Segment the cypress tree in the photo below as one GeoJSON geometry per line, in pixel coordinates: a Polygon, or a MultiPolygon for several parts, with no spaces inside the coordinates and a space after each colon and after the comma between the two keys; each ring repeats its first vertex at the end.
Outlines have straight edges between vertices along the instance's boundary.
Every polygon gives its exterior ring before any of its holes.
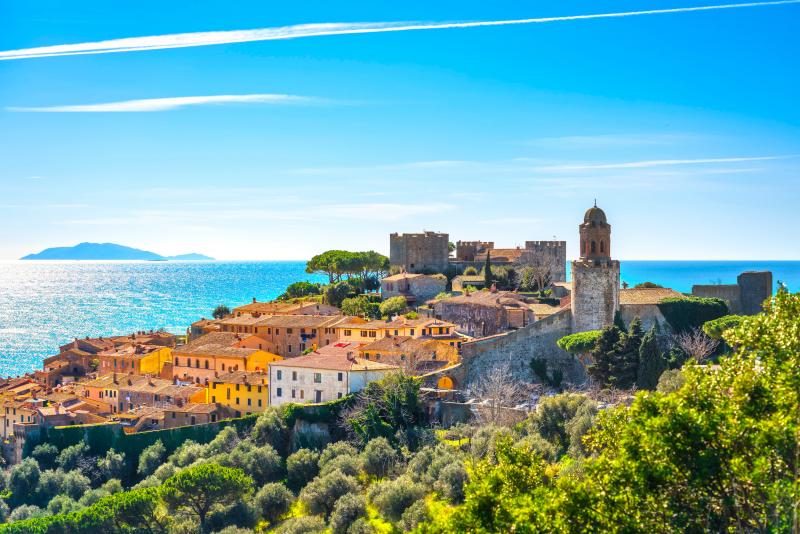
{"type": "Polygon", "coordinates": [[[484,280],[486,289],[489,289],[491,286],[493,278],[492,276],[491,263],[490,252],[488,249],[484,269],[484,280]]]}
{"type": "Polygon", "coordinates": [[[593,363],[587,367],[587,372],[592,379],[602,387],[606,387],[612,385],[612,366],[616,357],[616,347],[620,340],[621,331],[615,326],[611,325],[604,328],[591,353],[593,363]]]}
{"type": "Polygon", "coordinates": [[[647,390],[655,390],[661,375],[667,368],[667,363],[663,355],[659,349],[657,324],[646,333],[642,341],[639,351],[639,364],[637,380],[637,388],[647,390]]]}
{"type": "Polygon", "coordinates": [[[619,310],[616,310],[614,316],[614,325],[622,332],[627,332],[627,329],[621,317],[619,310]]]}
{"type": "Polygon", "coordinates": [[[614,357],[610,366],[611,375],[610,380],[613,385],[619,388],[624,389],[630,388],[636,383],[639,360],[639,353],[643,332],[640,317],[635,317],[631,322],[628,331],[621,333],[620,338],[614,348],[614,357]]]}

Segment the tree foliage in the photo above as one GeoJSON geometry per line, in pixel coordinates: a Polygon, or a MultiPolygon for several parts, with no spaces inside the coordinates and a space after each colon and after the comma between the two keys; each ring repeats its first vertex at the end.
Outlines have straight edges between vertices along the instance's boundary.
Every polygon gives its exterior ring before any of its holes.
{"type": "Polygon", "coordinates": [[[728,314],[727,304],[722,299],[688,296],[686,297],[673,297],[662,299],[657,305],[660,311],[673,331],[677,333],[700,328],[708,321],[719,318],[728,314]]]}
{"type": "Polygon", "coordinates": [[[740,325],[746,320],[746,316],[736,315],[726,315],[706,322],[702,325],[702,329],[705,334],[713,339],[722,340],[725,332],[740,325]]]}
{"type": "Polygon", "coordinates": [[[590,331],[580,332],[562,337],[557,342],[558,347],[572,354],[584,354],[594,349],[595,345],[602,334],[602,330],[592,330],[590,331]]]}
{"type": "Polygon", "coordinates": [[[396,296],[385,300],[381,303],[379,308],[381,316],[388,317],[390,318],[396,315],[399,315],[406,311],[408,304],[405,298],[401,296],[396,296]]]}
{"type": "Polygon", "coordinates": [[[327,275],[331,284],[350,278],[359,279],[363,281],[372,278],[378,279],[384,277],[389,270],[389,258],[374,251],[360,252],[352,252],[341,250],[329,250],[313,257],[306,264],[306,273],[321,273],[327,275]]]}
{"type": "Polygon", "coordinates": [[[227,316],[232,312],[228,306],[223,304],[218,304],[220,305],[216,306],[212,312],[212,317],[218,320],[222,319],[227,316]]]}

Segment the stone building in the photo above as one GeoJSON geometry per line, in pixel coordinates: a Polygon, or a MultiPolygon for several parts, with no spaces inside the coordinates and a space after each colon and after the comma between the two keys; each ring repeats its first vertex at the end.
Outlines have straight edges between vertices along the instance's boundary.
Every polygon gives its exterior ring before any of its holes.
{"type": "Polygon", "coordinates": [[[599,329],[613,323],[614,316],[619,307],[620,275],[620,266],[618,261],[611,259],[611,228],[603,211],[595,205],[585,213],[584,222],[579,226],[580,242],[580,258],[572,263],[572,293],[571,297],[572,327],[574,332],[599,329]]]}
{"type": "Polygon", "coordinates": [[[451,260],[451,265],[457,267],[462,271],[468,267],[473,267],[479,270],[484,266],[487,254],[490,254],[492,266],[511,266],[521,269],[527,266],[545,269],[549,272],[549,280],[553,282],[566,280],[566,241],[526,241],[524,247],[506,248],[496,248],[494,242],[472,241],[457,241],[456,246],[456,253],[455,258],[451,260]]]}
{"type": "Polygon", "coordinates": [[[737,284],[696,285],[692,286],[692,295],[700,297],[713,297],[725,300],[732,314],[752,315],[761,312],[764,301],[770,298],[772,294],[772,273],[768,271],[746,271],[737,276],[737,284]]]}
{"type": "Polygon", "coordinates": [[[410,303],[422,303],[430,299],[435,297],[440,293],[446,291],[447,279],[442,274],[430,275],[410,273],[400,273],[388,277],[381,280],[381,296],[383,300],[390,298],[399,296],[403,297],[410,303]]]}
{"type": "Polygon", "coordinates": [[[390,234],[390,266],[409,273],[440,273],[446,271],[449,265],[449,235],[445,233],[428,232],[420,233],[402,234],[394,233],[390,234]]]}

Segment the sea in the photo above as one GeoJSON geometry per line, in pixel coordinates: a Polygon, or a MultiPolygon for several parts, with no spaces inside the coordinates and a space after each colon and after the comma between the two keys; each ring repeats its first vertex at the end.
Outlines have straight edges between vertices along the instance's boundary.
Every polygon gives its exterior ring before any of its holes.
{"type": "MultiPolygon", "coordinates": [[[[231,261],[196,262],[60,261],[0,261],[0,376],[14,376],[41,368],[42,359],[58,353],[58,347],[77,337],[119,335],[141,330],[162,329],[182,335],[191,323],[203,317],[208,318],[218,303],[233,307],[251,302],[253,297],[262,302],[276,298],[293,281],[326,281],[323,276],[306,274],[304,261],[235,262],[231,261]]],[[[771,270],[776,283],[781,281],[794,291],[800,290],[800,261],[621,261],[621,279],[632,286],[648,280],[682,292],[690,292],[692,284],[734,283],[738,274],[746,270],[771,270]]]]}

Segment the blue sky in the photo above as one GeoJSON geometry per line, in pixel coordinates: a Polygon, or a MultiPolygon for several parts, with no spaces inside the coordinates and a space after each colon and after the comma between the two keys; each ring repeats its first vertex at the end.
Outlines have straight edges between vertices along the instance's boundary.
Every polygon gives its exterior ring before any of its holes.
{"type": "MultiPolygon", "coordinates": [[[[0,5],[0,259],[12,259],[43,248],[87,241],[116,242],[168,254],[198,251],[223,259],[302,259],[329,248],[388,250],[388,233],[427,230],[449,231],[452,240],[493,240],[501,247],[536,239],[566,239],[573,257],[581,214],[596,199],[613,224],[614,254],[621,259],[798,259],[797,233],[800,202],[799,3],[755,7],[494,26],[357,33],[347,24],[340,35],[301,36],[320,27],[281,30],[298,38],[96,54],[128,43],[84,44],[151,35],[150,46],[167,46],[177,33],[263,29],[318,23],[437,23],[558,17],[723,4],[711,1],[477,2],[298,2],[268,5],[264,2],[33,2],[4,0],[0,5]],[[32,48],[77,44],[93,53],[26,58],[32,48]]],[[[207,42],[207,34],[182,38],[207,42]]]]}

